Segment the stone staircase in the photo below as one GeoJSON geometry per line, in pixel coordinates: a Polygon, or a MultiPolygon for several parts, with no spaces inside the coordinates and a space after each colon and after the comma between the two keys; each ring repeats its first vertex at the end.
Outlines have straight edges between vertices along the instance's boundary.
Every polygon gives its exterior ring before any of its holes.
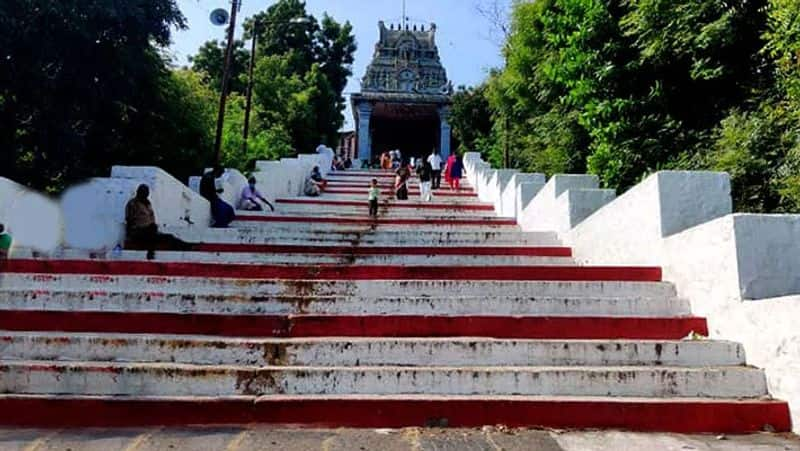
{"type": "Polygon", "coordinates": [[[707,334],[706,320],[692,316],[687,300],[678,298],[672,285],[662,281],[659,267],[578,267],[553,232],[522,233],[511,221],[494,217],[492,205],[480,203],[470,187],[457,195],[438,192],[433,202],[383,200],[378,221],[367,218],[366,186],[376,176],[388,188],[392,176],[357,171],[330,175],[330,191],[321,197],[278,199],[278,214],[242,214],[230,230],[181,231],[184,239],[202,243],[190,252],[158,252],[157,262],[147,262],[143,252],[127,252],[106,260],[66,254],[63,260],[19,259],[3,263],[0,286],[0,424],[26,427],[211,425],[263,423],[345,427],[470,426],[495,425],[567,428],[616,428],[649,431],[736,433],[791,430],[787,403],[770,399],[763,371],[747,366],[740,344],[683,337],[707,334]]]}

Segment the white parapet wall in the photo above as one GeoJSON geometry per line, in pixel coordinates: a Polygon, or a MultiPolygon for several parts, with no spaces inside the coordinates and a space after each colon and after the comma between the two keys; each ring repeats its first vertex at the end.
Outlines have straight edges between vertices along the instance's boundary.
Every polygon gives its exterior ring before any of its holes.
{"type": "MultiPolygon", "coordinates": [[[[41,252],[48,253],[55,251],[62,243],[64,230],[63,219],[58,202],[44,195],[8,179],[0,177],[0,223],[4,224],[8,232],[12,236],[14,248],[26,248],[41,252]]],[[[12,257],[15,251],[12,247],[12,257]]]]}
{"type": "Polygon", "coordinates": [[[61,206],[65,219],[65,244],[68,248],[98,251],[107,251],[124,243],[125,235],[125,205],[135,195],[137,187],[144,181],[125,179],[95,178],[66,190],[61,199],[61,206]]]}
{"type": "Polygon", "coordinates": [[[765,215],[731,214],[730,182],[727,174],[706,172],[667,172],[655,174],[596,212],[563,236],[579,262],[588,264],[657,265],[663,267],[665,280],[674,283],[680,297],[691,300],[693,313],[708,318],[712,338],[743,342],[749,363],[765,368],[771,393],[790,402],[795,430],[800,430],[800,341],[800,330],[797,326],[800,310],[800,215],[765,215]]]}
{"type": "Polygon", "coordinates": [[[125,205],[133,197],[139,184],[147,184],[151,192],[150,198],[156,215],[156,221],[160,227],[207,228],[210,222],[210,207],[207,201],[164,171],[154,167],[131,167],[115,166],[112,170],[112,178],[96,178],[68,189],[61,197],[61,208],[64,218],[64,243],[66,247],[98,251],[106,251],[124,243],[125,217],[125,205]]]}
{"type": "Polygon", "coordinates": [[[615,198],[615,191],[598,189],[599,181],[598,176],[588,175],[570,175],[558,174],[553,176],[521,212],[517,220],[524,231],[554,231],[562,233],[570,230],[598,209],[615,198]]]}
{"type": "Polygon", "coordinates": [[[546,178],[544,174],[515,173],[500,195],[501,197],[499,201],[500,205],[498,212],[500,216],[512,218],[517,218],[520,211],[532,200],[535,195],[546,184],[546,178]],[[520,189],[523,184],[527,185],[525,189],[520,189]]]}
{"type": "Polygon", "coordinates": [[[157,216],[156,220],[160,226],[182,226],[196,225],[207,228],[211,221],[209,203],[195,192],[162,169],[154,167],[143,167],[113,166],[111,173],[111,179],[131,180],[147,184],[151,192],[150,198],[157,216]]]}
{"type": "Polygon", "coordinates": [[[661,256],[665,279],[675,283],[679,296],[691,300],[693,313],[708,318],[711,335],[715,338],[741,342],[745,347],[749,363],[765,369],[771,394],[789,401],[796,432],[800,430],[800,329],[797,325],[800,316],[800,215],[768,215],[730,214],[665,238],[661,256]]]}
{"type": "Polygon", "coordinates": [[[546,179],[543,174],[541,179],[528,182],[522,182],[517,186],[515,214],[516,219],[519,221],[525,209],[536,196],[544,187],[546,183],[546,179]]]}
{"type": "Polygon", "coordinates": [[[572,245],[574,254],[579,261],[606,264],[659,264],[661,252],[660,248],[663,238],[691,227],[731,213],[730,181],[728,174],[716,172],[663,171],[655,174],[598,210],[564,235],[565,240],[572,245]]]}
{"type": "Polygon", "coordinates": [[[515,218],[515,213],[513,209],[513,199],[504,205],[503,196],[512,181],[513,177],[520,172],[517,170],[495,170],[491,179],[490,179],[487,187],[489,191],[488,195],[490,200],[494,205],[497,215],[503,217],[515,218]]]}

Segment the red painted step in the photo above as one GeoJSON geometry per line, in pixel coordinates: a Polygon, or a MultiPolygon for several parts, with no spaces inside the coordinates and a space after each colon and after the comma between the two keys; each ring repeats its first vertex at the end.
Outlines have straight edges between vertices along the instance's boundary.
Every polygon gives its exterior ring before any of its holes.
{"type": "Polygon", "coordinates": [[[382,255],[475,255],[498,256],[530,256],[553,257],[572,257],[571,248],[563,247],[529,247],[519,246],[513,247],[491,246],[465,246],[461,247],[433,246],[422,247],[412,246],[372,247],[338,246],[290,245],[267,245],[212,243],[193,245],[192,251],[201,252],[245,253],[311,254],[326,255],[354,255],[359,256],[382,255]]]}
{"type": "Polygon", "coordinates": [[[0,399],[0,425],[8,427],[43,428],[183,426],[192,425],[238,425],[265,424],[331,428],[345,427],[368,428],[390,428],[438,426],[471,428],[500,424],[512,427],[541,427],[561,429],[618,429],[648,432],[742,434],[763,431],[767,426],[777,432],[791,432],[791,423],[788,404],[782,401],[754,400],[638,399],[634,400],[533,398],[518,397],[494,398],[442,397],[431,399],[415,397],[344,397],[338,398],[288,397],[180,399],[169,398],[141,399],[103,397],[29,396],[2,395],[0,399]]]}
{"type": "MultiPolygon", "coordinates": [[[[392,208],[407,208],[422,209],[445,210],[458,210],[481,211],[494,211],[494,205],[466,204],[446,204],[424,203],[391,203],[387,205],[392,208]]],[[[314,205],[335,206],[345,206],[368,207],[366,201],[349,201],[327,200],[297,199],[277,199],[276,203],[287,204],[314,205]]]]}
{"type": "MultiPolygon", "coordinates": [[[[434,197],[461,197],[478,198],[477,194],[464,191],[456,192],[452,192],[445,190],[441,191],[434,192],[434,197]]],[[[334,194],[361,195],[365,194],[365,189],[360,190],[356,189],[340,189],[337,188],[333,189],[326,189],[324,194],[334,194]]],[[[381,195],[392,196],[395,194],[392,190],[381,191],[381,195]]],[[[409,192],[409,196],[419,196],[420,192],[419,191],[411,190],[409,192]]]]}
{"type": "Polygon", "coordinates": [[[662,280],[661,267],[593,267],[571,266],[494,266],[489,269],[481,267],[437,266],[357,265],[259,265],[203,263],[126,261],[76,260],[9,260],[0,262],[0,273],[83,274],[112,275],[154,275],[170,277],[189,277],[241,279],[298,280],[450,280],[545,281],[609,281],[658,282],[662,280]]]}
{"type": "Polygon", "coordinates": [[[516,220],[512,219],[471,219],[467,218],[449,219],[409,218],[386,218],[372,219],[367,217],[363,218],[333,217],[298,216],[275,216],[237,215],[236,221],[264,222],[293,223],[337,224],[358,225],[362,226],[395,225],[399,226],[418,225],[443,226],[516,226],[516,220]]]}
{"type": "Polygon", "coordinates": [[[395,178],[395,174],[394,170],[384,172],[329,172],[326,178],[334,178],[338,177],[349,178],[382,178],[395,178]]]}
{"type": "Polygon", "coordinates": [[[78,333],[110,333],[198,335],[261,338],[347,337],[483,337],[503,339],[613,339],[666,340],[681,339],[693,331],[703,335],[709,334],[705,318],[689,317],[661,318],[627,317],[555,317],[372,315],[367,316],[273,315],[241,315],[109,312],[11,311],[2,311],[0,318],[0,329],[8,331],[54,331],[78,333]]]}

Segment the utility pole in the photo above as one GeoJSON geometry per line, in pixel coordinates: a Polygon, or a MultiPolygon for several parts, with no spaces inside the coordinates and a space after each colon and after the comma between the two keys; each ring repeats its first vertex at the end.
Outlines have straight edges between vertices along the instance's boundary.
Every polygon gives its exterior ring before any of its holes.
{"type": "Polygon", "coordinates": [[[504,169],[510,169],[511,164],[510,160],[509,139],[509,122],[510,124],[509,118],[507,113],[504,118],[504,150],[503,148],[504,156],[504,169]]]}
{"type": "Polygon", "coordinates": [[[228,40],[226,50],[219,107],[216,131],[215,144],[215,152],[214,163],[219,165],[221,158],[221,149],[224,120],[229,83],[231,62],[233,58],[236,21],[237,14],[241,5],[241,0],[231,0],[231,11],[227,39],[228,40]]]}
{"type": "Polygon", "coordinates": [[[258,28],[258,21],[253,21],[252,40],[249,67],[249,74],[247,91],[245,113],[243,135],[243,154],[246,155],[248,144],[250,117],[252,102],[253,80],[255,59],[256,55],[257,41],[259,29],[258,28]]]}

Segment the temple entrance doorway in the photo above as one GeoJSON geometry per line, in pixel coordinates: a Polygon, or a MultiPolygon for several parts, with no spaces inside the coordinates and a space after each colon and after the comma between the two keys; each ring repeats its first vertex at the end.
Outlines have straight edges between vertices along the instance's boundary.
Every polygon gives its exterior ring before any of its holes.
{"type": "Polygon", "coordinates": [[[434,148],[438,150],[440,139],[440,124],[437,116],[427,117],[394,118],[382,117],[375,117],[372,122],[372,136],[373,142],[372,149],[373,157],[379,156],[384,152],[391,150],[399,149],[405,159],[425,157],[431,153],[434,148]]]}

